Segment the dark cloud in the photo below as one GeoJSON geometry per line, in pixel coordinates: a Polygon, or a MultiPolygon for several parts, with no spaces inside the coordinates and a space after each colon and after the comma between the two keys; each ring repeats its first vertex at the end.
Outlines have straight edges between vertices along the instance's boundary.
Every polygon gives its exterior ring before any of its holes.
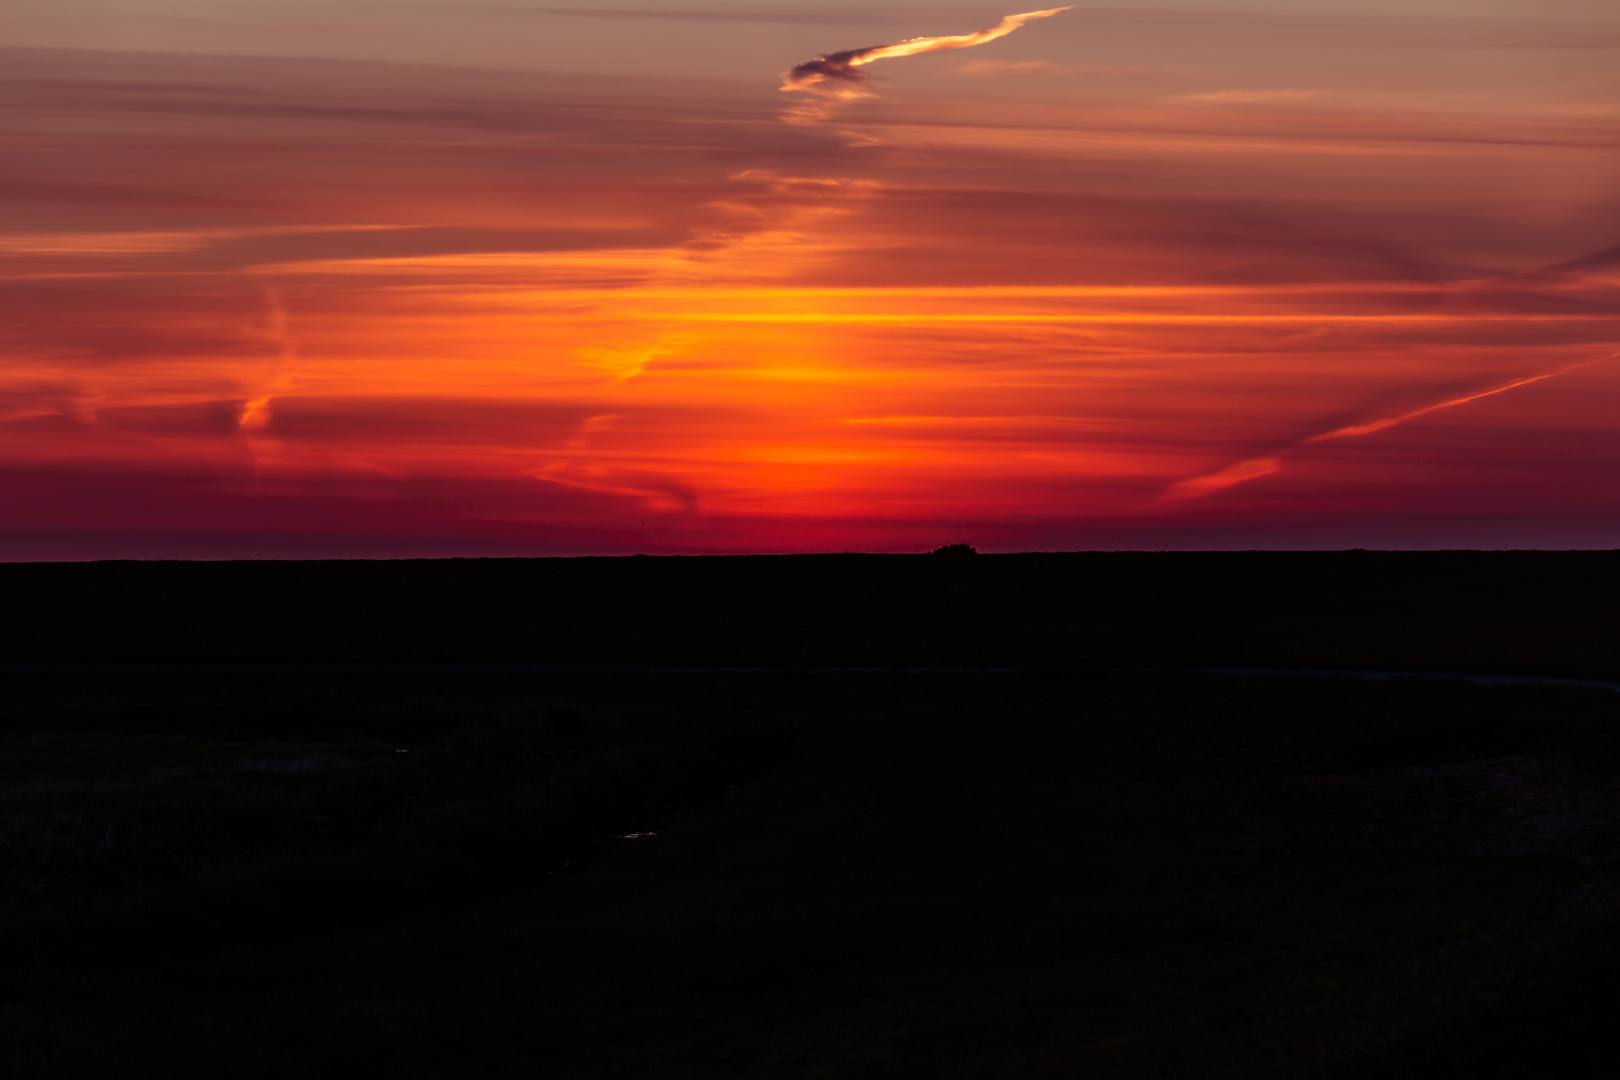
{"type": "Polygon", "coordinates": [[[327,474],[271,480],[185,466],[161,467],[145,461],[129,468],[0,466],[0,503],[8,508],[0,525],[0,560],[154,557],[198,558],[469,555],[488,554],[575,554],[646,549],[652,526],[669,516],[638,496],[595,491],[533,478],[426,477],[327,474]]]}
{"type": "Polygon", "coordinates": [[[244,404],[241,399],[140,406],[123,406],[101,409],[96,412],[96,422],[116,430],[156,436],[205,437],[232,437],[238,434],[240,418],[244,404]]]}
{"type": "Polygon", "coordinates": [[[854,63],[878,50],[882,46],[874,46],[830,53],[795,66],[784,77],[785,85],[794,87],[829,81],[859,85],[867,81],[869,76],[855,68],[854,63]]]}
{"type": "Polygon", "coordinates": [[[61,414],[75,411],[85,389],[83,383],[45,380],[27,380],[0,384],[0,420],[17,415],[42,413],[61,414]]]}
{"type": "Polygon", "coordinates": [[[1608,269],[1612,267],[1620,266],[1620,245],[1616,245],[1542,268],[1543,273],[1567,273],[1576,274],[1608,269]]]}
{"type": "Polygon", "coordinates": [[[402,258],[475,253],[548,252],[667,247],[684,241],[686,230],[678,227],[610,229],[553,229],[434,226],[409,228],[294,232],[245,237],[221,238],[176,261],[188,267],[218,269],[326,259],[402,258]]]}
{"type": "MultiPolygon", "coordinates": [[[[0,232],[75,230],[374,223],[410,228],[528,231],[540,250],[554,250],[574,233],[581,247],[611,246],[622,241],[603,234],[626,230],[625,244],[661,240],[687,226],[704,196],[681,185],[723,185],[730,174],[802,160],[828,169],[850,154],[836,141],[783,127],[767,89],[755,99],[722,96],[691,82],[481,72],[391,64],[0,49],[0,130],[13,138],[0,169],[0,232]]],[[[406,233],[397,238],[351,236],[357,246],[411,245],[406,233]]],[[[413,237],[429,248],[456,244],[444,232],[413,237]]],[[[213,246],[290,243],[220,239],[213,246]]]]}
{"type": "Polygon", "coordinates": [[[90,367],[108,364],[204,357],[256,359],[276,357],[281,347],[265,335],[266,316],[264,290],[250,282],[184,276],[179,280],[158,274],[108,278],[94,276],[0,282],[0,302],[8,309],[8,318],[0,322],[0,347],[10,351],[16,363],[27,357],[90,367]]]}

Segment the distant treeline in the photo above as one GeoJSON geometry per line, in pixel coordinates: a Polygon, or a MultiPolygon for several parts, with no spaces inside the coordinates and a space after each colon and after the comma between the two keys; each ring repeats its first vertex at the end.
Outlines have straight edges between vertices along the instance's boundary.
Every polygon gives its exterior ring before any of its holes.
{"type": "Polygon", "coordinates": [[[1043,553],[945,558],[926,555],[837,555],[264,562],[107,562],[0,565],[7,616],[0,628],[0,663],[478,663],[558,665],[780,665],[1287,666],[1489,671],[1604,677],[1620,675],[1620,552],[1349,552],[1043,553]]]}

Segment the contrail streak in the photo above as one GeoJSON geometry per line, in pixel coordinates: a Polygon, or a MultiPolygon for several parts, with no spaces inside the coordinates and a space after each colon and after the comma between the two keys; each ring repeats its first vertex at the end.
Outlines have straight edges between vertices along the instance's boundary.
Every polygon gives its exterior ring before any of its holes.
{"type": "Polygon", "coordinates": [[[1299,445],[1308,445],[1335,439],[1371,434],[1437,411],[1465,404],[1537,382],[1556,377],[1581,368],[1620,357],[1618,353],[1568,365],[1551,371],[1521,378],[1472,394],[1423,407],[1398,416],[1364,424],[1347,426],[1304,439],[1299,445]]]}
{"type": "Polygon", "coordinates": [[[908,39],[899,43],[846,50],[825,55],[798,65],[784,75],[782,90],[817,92],[839,98],[852,98],[866,95],[861,88],[868,76],[857,69],[878,60],[930,52],[974,47],[1010,34],[1031,20],[1049,17],[1071,9],[1067,6],[1006,16],[995,27],[969,34],[908,39]]]}
{"type": "Polygon", "coordinates": [[[1549,371],[1513,380],[1482,391],[1432,404],[1397,416],[1362,424],[1345,426],[1305,438],[1269,455],[1245,460],[1211,473],[1179,481],[1169,486],[1158,502],[1179,502],[1202,498],[1244,482],[1274,473],[1281,469],[1288,454],[1301,447],[1336,439],[1356,437],[1376,433],[1438,411],[1466,404],[1524,386],[1563,375],[1588,366],[1620,358],[1620,352],[1574,363],[1549,371]]]}

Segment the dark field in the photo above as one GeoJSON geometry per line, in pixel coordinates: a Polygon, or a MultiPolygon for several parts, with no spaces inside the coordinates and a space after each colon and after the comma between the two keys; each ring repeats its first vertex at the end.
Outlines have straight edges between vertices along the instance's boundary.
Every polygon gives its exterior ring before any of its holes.
{"type": "Polygon", "coordinates": [[[0,1066],[4,1076],[1089,1077],[1613,1076],[1620,1060],[1608,1003],[1620,989],[1620,693],[1570,685],[1481,686],[1454,679],[1212,674],[1187,669],[1220,665],[1419,668],[1606,677],[1617,672],[1612,555],[1344,555],[1222,556],[856,557],[816,559],[0,567],[15,600],[0,691],[0,1066]]]}
{"type": "Polygon", "coordinates": [[[969,556],[850,555],[393,561],[33,564],[0,565],[0,589],[9,613],[0,623],[0,656],[10,663],[171,662],[507,663],[553,665],[1035,665],[1067,668],[1118,665],[1321,666],[1537,673],[1620,678],[1620,556],[1609,552],[1340,552],[1126,553],[969,556]]]}

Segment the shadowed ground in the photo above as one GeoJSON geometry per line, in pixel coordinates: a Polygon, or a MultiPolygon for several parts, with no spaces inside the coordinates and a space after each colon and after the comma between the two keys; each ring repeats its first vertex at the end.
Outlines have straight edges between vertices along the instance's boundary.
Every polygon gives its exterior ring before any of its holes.
{"type": "Polygon", "coordinates": [[[771,665],[1179,665],[1397,668],[1620,677],[1620,557],[1611,552],[1348,552],[1101,553],[950,556],[850,555],[393,561],[31,564],[0,565],[0,588],[12,615],[0,625],[0,655],[13,663],[177,661],[771,665]]]}
{"type": "Polygon", "coordinates": [[[1492,1075],[1534,1075],[1554,1029],[1561,1053],[1612,1061],[1602,1025],[1571,1039],[1593,981],[1608,987],[1620,886],[1614,867],[1620,697],[1608,692],[1409,681],[1263,680],[1189,676],[929,675],[398,676],[381,680],[237,675],[211,688],[187,676],[105,675],[93,687],[8,683],[7,938],[3,1052],[14,1075],[324,1075],[787,1076],[1352,1075],[1427,1074],[1425,1061],[1492,1075]],[[559,699],[586,719],[557,734],[559,699]]]}
{"type": "MultiPolygon", "coordinates": [[[[1609,1076],[1620,1055],[1606,1012],[1620,965],[1620,694],[1592,687],[1042,666],[1008,671],[521,670],[468,667],[221,667],[19,667],[0,674],[0,1067],[17,1076],[329,1075],[635,1077],[1609,1076]]],[[[894,593],[849,593],[789,610],[770,592],[734,584],[705,615],[635,597],[646,575],[711,573],[709,560],[601,560],[582,565],[428,564],[436,575],[623,571],[615,608],[592,610],[579,591],[548,608],[602,648],[612,625],[632,627],[630,658],[714,656],[721,613],[757,612],[725,656],[783,657],[840,617],[850,626],[843,659],[890,661],[902,627],[920,628],[911,658],[956,642],[977,660],[1018,621],[941,620],[949,598],[890,608],[894,593]]],[[[1492,601],[1518,616],[1427,647],[1424,627],[1463,623],[1454,609],[1416,607],[1405,638],[1377,637],[1382,599],[1327,582],[1318,595],[1277,589],[1236,624],[1169,583],[1120,640],[1197,642],[1270,665],[1302,654],[1400,666],[1399,646],[1476,671],[1461,645],[1496,640],[1520,671],[1605,674],[1597,638],[1587,661],[1546,668],[1525,620],[1580,592],[1576,570],[1608,565],[1597,555],[1541,564],[1549,584],[1492,601]],[[1368,618],[1290,645],[1278,631],[1357,604],[1368,618]]],[[[271,610],[319,610],[303,643],[367,641],[348,625],[427,648],[495,640],[397,616],[339,617],[355,594],[278,594],[271,610]]],[[[207,590],[188,590],[149,624],[148,654],[173,657],[206,642],[207,590]]],[[[961,611],[995,612],[980,558],[889,562],[922,582],[963,574],[961,611]]],[[[234,567],[238,576],[338,572],[398,583],[412,564],[234,567]]],[[[99,608],[100,651],[137,640],[129,586],[99,608]]],[[[85,598],[101,567],[0,568],[85,598]]],[[[1131,558],[1090,608],[1091,627],[1154,583],[1128,577],[1131,558]]],[[[490,626],[528,610],[509,587],[486,595],[490,626]]],[[[456,591],[422,586],[421,610],[450,611],[456,591]]],[[[125,566],[170,581],[220,567],[125,566]]],[[[1427,568],[1485,566],[1496,556],[1463,555],[1427,568]]],[[[221,620],[221,653],[250,632],[221,620]]],[[[806,564],[736,561],[750,574],[806,564]]],[[[1209,586],[1230,599],[1260,578],[1209,586]]],[[[464,599],[462,627],[478,627],[478,603],[464,599]]]]}

